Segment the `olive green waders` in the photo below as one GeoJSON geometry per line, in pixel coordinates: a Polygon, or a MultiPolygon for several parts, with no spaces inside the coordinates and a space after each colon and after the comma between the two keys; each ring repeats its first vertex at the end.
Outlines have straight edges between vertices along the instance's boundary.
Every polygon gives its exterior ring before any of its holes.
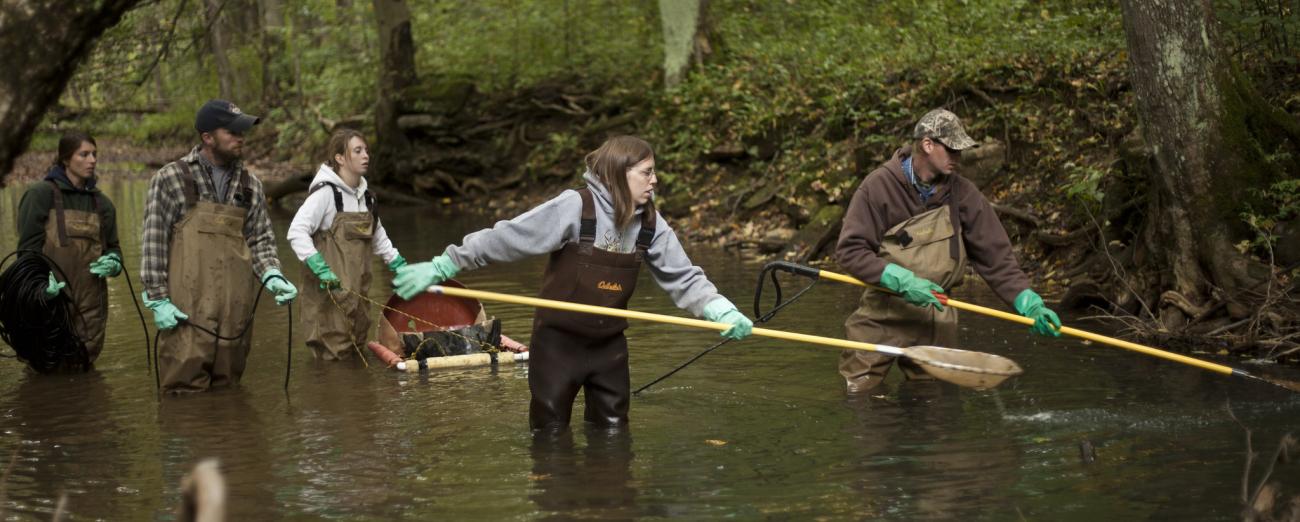
{"type": "MultiPolygon", "coordinates": [[[[915,274],[942,286],[946,292],[960,283],[966,268],[965,248],[948,204],[915,216],[889,229],[883,238],[878,257],[907,268],[915,274]]],[[[917,345],[954,346],[957,341],[957,311],[949,307],[939,311],[931,307],[919,307],[906,302],[902,297],[883,291],[868,289],[862,293],[858,307],[845,322],[846,334],[849,340],[905,347],[917,345]]],[[[839,370],[850,392],[865,391],[878,386],[884,379],[896,359],[908,379],[929,379],[922,369],[909,361],[874,352],[843,350],[840,357],[839,370]]]]}
{"type": "Polygon", "coordinates": [[[67,291],[75,304],[78,313],[73,317],[74,334],[83,342],[88,355],[88,362],[93,363],[101,352],[104,344],[108,308],[106,280],[89,272],[89,265],[101,256],[105,245],[98,208],[98,198],[94,198],[95,212],[64,209],[62,190],[52,181],[53,191],[54,210],[45,224],[45,237],[42,252],[57,264],[62,273],[55,271],[56,276],[67,283],[67,291]]]}
{"type": "Polygon", "coordinates": [[[318,229],[312,236],[314,245],[339,279],[342,289],[321,290],[319,277],[303,264],[304,287],[301,292],[300,328],[307,333],[307,343],[316,358],[327,360],[347,360],[361,353],[372,323],[369,303],[355,294],[367,295],[372,279],[371,269],[372,239],[377,223],[373,213],[373,199],[367,198],[369,212],[343,212],[340,191],[331,184],[320,184],[313,188],[312,192],[328,185],[334,191],[336,212],[330,229],[318,229]]]}
{"type": "MultiPolygon", "coordinates": [[[[243,232],[247,209],[238,206],[198,200],[196,182],[187,164],[181,160],[183,186],[188,211],[183,218],[173,225],[168,263],[168,282],[172,303],[189,317],[175,328],[162,331],[158,341],[158,361],[163,391],[172,392],[202,391],[212,387],[229,386],[238,382],[244,370],[251,343],[252,314],[258,286],[253,269],[250,251],[243,232]],[[190,325],[199,325],[226,337],[244,334],[235,340],[219,339],[190,325]]],[[[249,180],[243,179],[240,186],[249,187],[249,180]]]]}

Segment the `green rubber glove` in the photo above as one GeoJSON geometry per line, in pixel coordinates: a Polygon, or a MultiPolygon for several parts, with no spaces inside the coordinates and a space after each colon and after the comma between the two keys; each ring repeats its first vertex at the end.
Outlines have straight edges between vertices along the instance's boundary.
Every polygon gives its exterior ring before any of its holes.
{"type": "Polygon", "coordinates": [[[404,299],[408,300],[427,289],[431,285],[437,284],[452,278],[459,272],[459,268],[447,255],[439,255],[430,261],[405,266],[398,269],[393,284],[396,293],[404,299]]]}
{"type": "Polygon", "coordinates": [[[939,310],[943,310],[943,305],[932,292],[943,293],[942,287],[924,278],[915,276],[911,271],[896,264],[890,263],[885,268],[880,279],[881,285],[890,290],[901,295],[909,303],[916,306],[932,306],[939,310]]]}
{"type": "Polygon", "coordinates": [[[1046,307],[1041,297],[1031,289],[1025,289],[1015,299],[1014,306],[1021,315],[1028,318],[1034,319],[1035,323],[1030,329],[1033,333],[1044,336],[1059,337],[1061,325],[1059,318],[1056,313],[1046,307]]]}
{"type": "Polygon", "coordinates": [[[404,257],[399,254],[387,265],[391,272],[397,272],[401,268],[408,264],[404,257]]]}
{"type": "Polygon", "coordinates": [[[46,288],[44,291],[47,298],[53,298],[60,293],[62,289],[66,287],[66,283],[58,281],[52,271],[50,271],[48,277],[48,283],[46,288]]]}
{"type": "Polygon", "coordinates": [[[305,259],[305,263],[312,272],[317,276],[320,281],[319,287],[322,289],[335,289],[341,287],[340,279],[332,271],[326,262],[322,253],[318,252],[305,259]]]}
{"type": "Polygon", "coordinates": [[[297,289],[284,277],[278,269],[270,269],[263,276],[262,283],[266,289],[274,294],[277,305],[283,305],[293,301],[296,297],[298,293],[297,289]]]}
{"type": "Polygon", "coordinates": [[[122,269],[121,258],[117,253],[114,252],[101,256],[89,265],[89,271],[93,274],[102,278],[115,277],[119,275],[122,269]]]}
{"type": "Polygon", "coordinates": [[[731,328],[720,333],[721,336],[732,340],[741,340],[752,334],[753,322],[737,309],[735,305],[725,298],[719,298],[707,304],[703,311],[705,318],[710,321],[732,324],[731,328]]]}
{"type": "Polygon", "coordinates": [[[156,301],[148,299],[148,292],[142,292],[142,298],[146,307],[153,311],[155,324],[159,330],[168,330],[176,327],[180,320],[188,319],[187,315],[183,313],[171,302],[169,298],[164,298],[156,301]]]}

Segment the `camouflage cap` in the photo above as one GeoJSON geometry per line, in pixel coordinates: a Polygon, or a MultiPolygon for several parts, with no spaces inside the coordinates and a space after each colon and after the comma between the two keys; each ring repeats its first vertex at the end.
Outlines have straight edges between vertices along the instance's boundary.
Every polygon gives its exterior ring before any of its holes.
{"type": "Polygon", "coordinates": [[[935,109],[922,116],[914,128],[913,139],[931,138],[938,141],[949,148],[957,150],[962,150],[976,147],[980,145],[966,133],[958,117],[953,113],[944,109],[935,109]]]}

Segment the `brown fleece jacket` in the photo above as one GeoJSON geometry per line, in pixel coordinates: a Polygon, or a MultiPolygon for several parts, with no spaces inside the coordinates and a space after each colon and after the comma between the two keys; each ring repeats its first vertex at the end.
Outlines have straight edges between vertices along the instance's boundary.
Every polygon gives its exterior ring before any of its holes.
{"type": "Polygon", "coordinates": [[[955,183],[957,198],[956,205],[970,265],[1009,306],[1017,295],[1030,286],[1028,278],[1020,268],[1011,249],[1010,240],[991,205],[973,183],[959,175],[941,176],[936,181],[936,191],[924,204],[902,169],[902,160],[910,155],[912,149],[908,146],[897,150],[891,159],[869,174],[855,192],[845,216],[836,251],[836,260],[850,275],[869,283],[878,284],[887,262],[876,255],[887,229],[909,218],[949,203],[955,183]]]}

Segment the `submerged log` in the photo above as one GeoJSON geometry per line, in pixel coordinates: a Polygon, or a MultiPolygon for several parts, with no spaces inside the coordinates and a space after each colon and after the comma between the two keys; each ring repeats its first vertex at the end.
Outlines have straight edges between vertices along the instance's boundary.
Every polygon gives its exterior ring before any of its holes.
{"type": "Polygon", "coordinates": [[[313,174],[303,174],[301,175],[287,178],[277,183],[267,185],[264,189],[264,194],[268,203],[273,205],[277,204],[286,197],[295,193],[307,190],[313,174]]]}
{"type": "MultiPolygon", "coordinates": [[[[268,184],[264,191],[268,204],[278,205],[288,197],[294,194],[308,190],[310,182],[315,174],[304,174],[298,176],[294,176],[273,184],[268,184]]],[[[371,185],[367,188],[375,195],[381,205],[412,206],[421,206],[430,204],[430,200],[411,195],[405,192],[380,186],[371,185]]]]}

